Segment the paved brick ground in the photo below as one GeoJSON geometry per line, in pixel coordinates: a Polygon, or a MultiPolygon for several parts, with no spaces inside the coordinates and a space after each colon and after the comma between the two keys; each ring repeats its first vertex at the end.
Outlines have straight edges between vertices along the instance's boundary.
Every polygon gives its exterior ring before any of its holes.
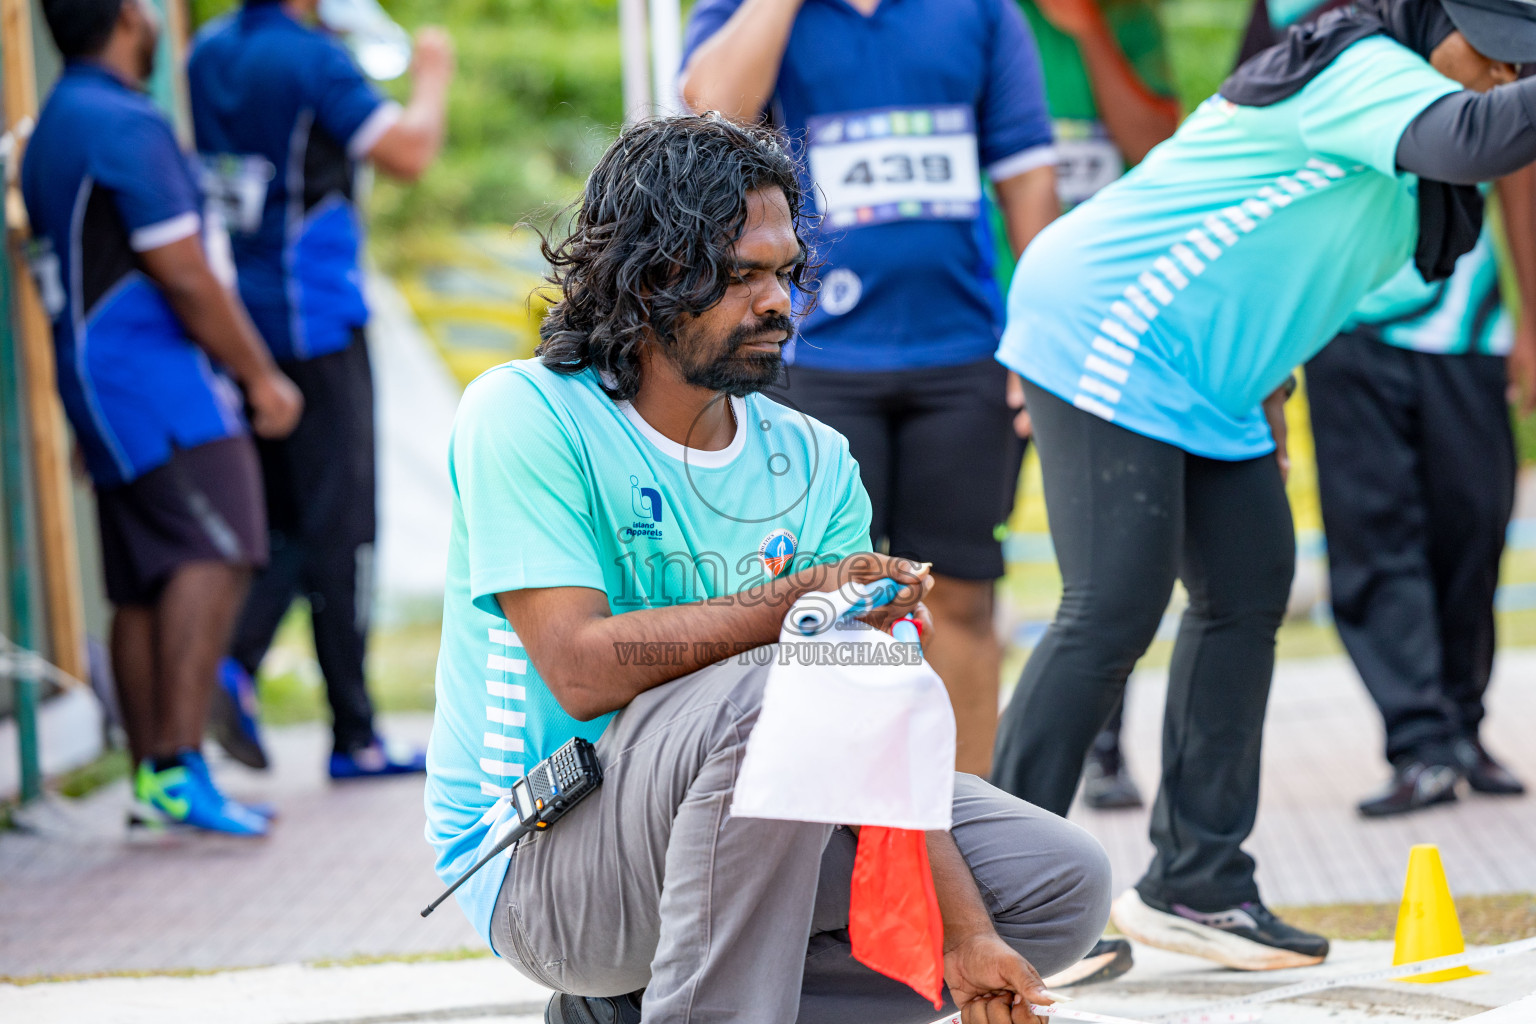
{"type": "MultiPolygon", "coordinates": [[[[1261,804],[1256,829],[1247,848],[1258,859],[1260,887],[1268,903],[1282,905],[1364,901],[1387,902],[1399,900],[1409,848],[1416,843],[1438,843],[1454,893],[1536,892],[1536,798],[1465,796],[1458,802],[1397,819],[1365,821],[1356,816],[1355,803],[1387,779],[1380,719],[1351,665],[1341,659],[1281,662],[1274,681],[1265,730],[1261,804]]],[[[1527,781],[1536,783],[1536,650],[1501,652],[1489,693],[1485,743],[1527,781]]],[[[1166,674],[1141,673],[1131,682],[1127,707],[1128,762],[1149,801],[1156,788],[1166,674]]],[[[1112,858],[1117,886],[1128,886],[1139,878],[1151,856],[1146,811],[1093,812],[1078,804],[1072,815],[1101,839],[1112,858]]]]}
{"type": "MultiPolygon", "coordinates": [[[[270,731],[276,769],[264,776],[224,761],[214,767],[233,795],[272,800],[282,815],[269,839],[252,841],[194,836],[157,839],[124,838],[125,785],[109,787],[76,805],[41,816],[42,834],[0,833],[0,976],[267,964],[474,947],[478,939],[452,905],[423,921],[416,912],[439,891],[422,832],[421,776],[334,785],[323,777],[329,731],[315,725],[270,731]]],[[[424,742],[431,723],[427,715],[390,719],[388,734],[424,742]]]]}
{"type": "MultiPolygon", "coordinates": [[[[75,805],[47,809],[36,834],[0,833],[0,976],[255,965],[475,947],[478,940],[451,905],[424,922],[416,912],[438,889],[422,834],[420,778],[336,786],[323,780],[324,729],[305,726],[272,731],[277,770],[265,777],[225,764],[215,766],[235,795],[274,800],[284,814],[270,840],[254,842],[188,837],[154,843],[125,839],[121,825],[126,788],[110,787],[75,805]]],[[[1353,803],[1383,778],[1378,720],[1353,672],[1343,660],[1283,663],[1277,676],[1266,735],[1264,798],[1253,842],[1265,895],[1274,904],[1397,899],[1409,845],[1437,841],[1457,893],[1536,891],[1536,801],[1476,798],[1400,821],[1361,823],[1353,803]]],[[[1502,654],[1492,694],[1488,741],[1529,779],[1536,780],[1536,745],[1529,736],[1536,714],[1536,651],[1502,654]]],[[[1155,776],[1163,681],[1150,673],[1133,681],[1127,720],[1131,764],[1150,794],[1155,776]]],[[[1098,835],[1111,853],[1119,885],[1133,883],[1149,857],[1144,812],[1078,813],[1074,815],[1098,835]]],[[[391,734],[424,741],[429,720],[419,715],[390,721],[391,734]]]]}

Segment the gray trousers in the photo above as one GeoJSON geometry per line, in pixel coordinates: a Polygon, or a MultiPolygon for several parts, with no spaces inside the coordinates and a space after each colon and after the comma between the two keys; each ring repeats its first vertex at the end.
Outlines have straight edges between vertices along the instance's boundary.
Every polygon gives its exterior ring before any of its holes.
{"type": "MultiPolygon", "coordinates": [[[[526,838],[516,847],[491,925],[494,948],[528,978],[558,990],[583,995],[615,995],[645,989],[641,1013],[648,1024],[672,1022],[924,1024],[938,1015],[921,996],[852,960],[847,930],[849,890],[856,840],[847,829],[819,824],[731,818],[728,811],[746,743],[759,711],[768,669],[731,660],[655,688],[637,697],[611,724],[596,748],[606,776],[603,785],[548,832],[526,838]]],[[[1109,913],[1109,865],[1101,846],[1083,830],[967,775],[956,776],[953,834],[1002,937],[1046,976],[1077,961],[1100,935],[1109,913]]]]}

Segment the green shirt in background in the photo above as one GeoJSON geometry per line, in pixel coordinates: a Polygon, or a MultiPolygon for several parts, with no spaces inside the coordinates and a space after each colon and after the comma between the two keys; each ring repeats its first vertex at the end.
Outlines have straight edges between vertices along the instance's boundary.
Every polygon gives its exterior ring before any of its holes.
{"type": "MultiPolygon", "coordinates": [[[[1086,66],[1074,39],[1051,24],[1032,0],[1019,0],[1039,50],[1058,153],[1057,190],[1064,208],[1071,208],[1124,173],[1126,163],[1101,120],[1086,66]]],[[[1101,0],[1100,7],[1118,45],[1148,90],[1160,96],[1175,97],[1161,24],[1152,0],[1101,0]]],[[[1000,215],[996,224],[999,282],[1006,291],[1015,264],[1000,215]]]]}
{"type": "MultiPolygon", "coordinates": [[[[1019,0],[1034,35],[1040,54],[1047,87],[1049,110],[1054,117],[1090,120],[1099,117],[1087,70],[1074,39],[1049,23],[1032,0],[1019,0]]],[[[1101,9],[1118,44],[1146,86],[1154,93],[1171,97],[1175,95],[1161,26],[1152,0],[1104,0],[1101,9]]]]}

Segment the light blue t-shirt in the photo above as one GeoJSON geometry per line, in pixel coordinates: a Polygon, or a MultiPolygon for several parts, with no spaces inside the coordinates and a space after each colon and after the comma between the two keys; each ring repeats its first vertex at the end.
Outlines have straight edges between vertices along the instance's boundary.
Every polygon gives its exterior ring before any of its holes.
{"type": "MultiPolygon", "coordinates": [[[[523,772],[576,735],[596,742],[613,715],[581,723],[562,710],[495,601],[498,593],[528,588],[585,587],[606,593],[613,614],[733,594],[812,564],[870,550],[871,506],[844,438],[816,420],[757,395],[731,400],[737,428],[733,443],[718,452],[686,448],[658,433],[629,406],[608,398],[593,370],[567,377],[526,359],[495,367],[470,384],[459,406],[451,442],[452,529],[425,798],[427,837],[437,852],[436,869],[445,883],[457,878],[491,847],[511,812],[504,797],[523,772]]],[[[487,942],[496,895],[505,877],[507,859],[490,863],[456,894],[467,917],[487,942]]],[[[697,637],[698,642],[730,643],[731,637],[697,637]]]]}
{"type": "Polygon", "coordinates": [[[1033,382],[1096,416],[1202,456],[1231,460],[1257,457],[1274,449],[1258,403],[1336,334],[1360,299],[1400,270],[1412,252],[1417,227],[1416,178],[1395,169],[1396,146],[1409,123],[1430,104],[1460,87],[1409,50],[1380,35],[1356,42],[1296,95],[1268,107],[1245,107],[1214,95],[1128,175],[1107,187],[1042,232],[1027,249],[1009,295],[1009,318],[997,359],[1033,382]]]}
{"type": "Polygon", "coordinates": [[[1490,228],[1486,226],[1473,249],[1459,257],[1451,278],[1431,284],[1425,281],[1411,261],[1362,301],[1345,325],[1345,330],[1374,338],[1392,346],[1433,354],[1463,354],[1508,355],[1513,343],[1512,324],[1502,306],[1499,285],[1499,270],[1490,228]]]}

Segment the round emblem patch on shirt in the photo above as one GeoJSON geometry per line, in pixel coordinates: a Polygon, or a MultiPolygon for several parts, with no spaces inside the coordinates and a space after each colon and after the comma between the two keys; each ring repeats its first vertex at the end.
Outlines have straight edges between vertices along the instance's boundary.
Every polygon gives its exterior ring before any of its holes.
{"type": "Polygon", "coordinates": [[[764,537],[759,549],[760,557],[772,577],[779,577],[792,561],[797,545],[797,540],[793,533],[785,529],[776,529],[764,537]]]}
{"type": "Polygon", "coordinates": [[[862,282],[854,272],[846,268],[837,268],[828,273],[823,280],[820,295],[820,305],[829,315],[840,316],[846,314],[856,306],[862,296],[862,282]]]}

